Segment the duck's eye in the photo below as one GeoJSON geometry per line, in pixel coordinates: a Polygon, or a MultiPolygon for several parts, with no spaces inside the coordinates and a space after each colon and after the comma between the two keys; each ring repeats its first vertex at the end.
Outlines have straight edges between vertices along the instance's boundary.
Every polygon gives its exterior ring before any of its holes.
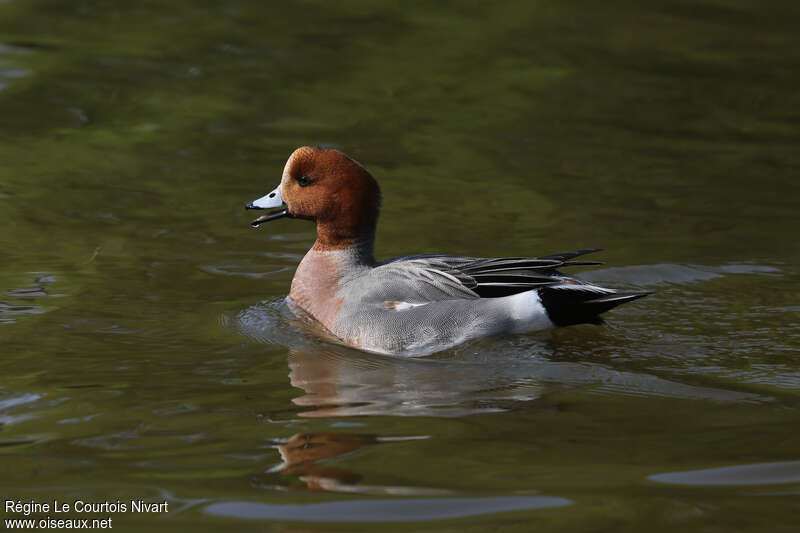
{"type": "Polygon", "coordinates": [[[308,186],[311,182],[310,178],[306,175],[301,175],[297,180],[298,184],[302,187],[308,186]]]}

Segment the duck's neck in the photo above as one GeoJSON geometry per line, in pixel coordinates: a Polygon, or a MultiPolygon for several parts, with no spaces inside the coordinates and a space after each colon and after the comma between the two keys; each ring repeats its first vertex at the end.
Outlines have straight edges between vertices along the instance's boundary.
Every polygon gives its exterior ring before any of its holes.
{"type": "Polygon", "coordinates": [[[342,252],[335,255],[355,266],[373,266],[375,262],[374,256],[375,224],[370,224],[352,231],[342,231],[342,228],[317,222],[317,239],[309,252],[342,252]]]}

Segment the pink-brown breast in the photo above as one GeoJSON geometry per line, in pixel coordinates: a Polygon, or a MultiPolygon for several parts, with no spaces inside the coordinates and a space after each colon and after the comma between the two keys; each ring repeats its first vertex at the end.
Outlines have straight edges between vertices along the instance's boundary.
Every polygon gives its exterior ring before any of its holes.
{"type": "Polygon", "coordinates": [[[330,253],[310,251],[304,258],[298,267],[293,279],[289,296],[291,300],[312,316],[330,331],[335,334],[335,324],[342,304],[343,298],[336,296],[342,276],[342,270],[339,260],[330,253]]]}

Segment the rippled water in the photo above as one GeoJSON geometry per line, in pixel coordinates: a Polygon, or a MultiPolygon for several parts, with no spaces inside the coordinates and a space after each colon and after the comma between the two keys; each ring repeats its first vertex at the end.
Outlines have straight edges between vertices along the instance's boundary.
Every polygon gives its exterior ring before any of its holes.
{"type": "MultiPolygon", "coordinates": [[[[373,531],[379,521],[387,531],[583,530],[794,531],[797,525],[800,383],[800,150],[798,7],[793,2],[577,2],[425,3],[402,9],[386,2],[256,4],[236,2],[141,4],[9,0],[0,5],[0,496],[20,502],[169,502],[168,513],[64,513],[65,518],[112,518],[115,530],[373,531]],[[314,142],[338,147],[364,163],[382,184],[384,202],[376,252],[382,258],[411,253],[446,252],[479,256],[538,255],[601,245],[604,266],[579,272],[580,277],[615,287],[652,290],[656,294],[610,312],[605,326],[579,326],[526,335],[480,339],[429,357],[406,359],[362,353],[337,343],[284,304],[295,267],[313,240],[313,226],[285,219],[252,230],[242,204],[273,189],[291,149],[314,142]]],[[[1,519],[26,518],[2,506],[1,519]]]]}

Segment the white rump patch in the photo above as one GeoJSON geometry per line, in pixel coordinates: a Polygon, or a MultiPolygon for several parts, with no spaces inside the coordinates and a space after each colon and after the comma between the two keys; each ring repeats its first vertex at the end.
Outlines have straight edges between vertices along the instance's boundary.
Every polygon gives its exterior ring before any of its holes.
{"type": "Polygon", "coordinates": [[[512,321],[511,331],[517,333],[529,332],[554,327],[554,323],[550,320],[538,294],[537,290],[532,290],[501,298],[496,299],[503,302],[509,317],[512,321]]]}

